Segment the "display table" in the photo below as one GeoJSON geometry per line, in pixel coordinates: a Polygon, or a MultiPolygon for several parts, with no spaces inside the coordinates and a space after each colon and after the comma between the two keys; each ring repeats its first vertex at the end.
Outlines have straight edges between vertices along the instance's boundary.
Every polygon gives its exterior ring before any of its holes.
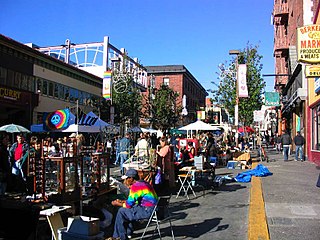
{"type": "Polygon", "coordinates": [[[240,162],[241,164],[241,168],[243,169],[248,168],[248,162],[251,158],[251,156],[249,152],[237,152],[233,154],[233,160],[236,161],[240,162]]]}

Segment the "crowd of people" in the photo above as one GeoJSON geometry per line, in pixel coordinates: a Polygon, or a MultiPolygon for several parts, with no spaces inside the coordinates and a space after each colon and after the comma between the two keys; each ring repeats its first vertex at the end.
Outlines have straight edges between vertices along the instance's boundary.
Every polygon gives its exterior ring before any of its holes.
{"type": "MultiPolygon", "coordinates": [[[[285,162],[287,161],[292,143],[296,146],[295,160],[304,161],[303,148],[305,141],[300,132],[292,139],[288,132],[273,136],[254,134],[247,136],[240,136],[238,146],[232,133],[224,133],[220,135],[215,135],[211,132],[202,132],[187,139],[183,134],[165,134],[161,137],[148,133],[140,133],[138,138],[133,137],[128,131],[123,137],[117,135],[107,140],[102,144],[97,144],[96,151],[104,151],[109,152],[113,164],[120,167],[123,182],[116,179],[110,178],[112,184],[118,185],[124,199],[116,199],[110,203],[117,209],[114,215],[109,212],[107,216],[113,219],[114,226],[112,239],[128,239],[134,231],[132,224],[135,220],[149,218],[158,200],[158,196],[168,193],[175,185],[179,169],[186,166],[194,166],[195,157],[202,155],[206,162],[210,162],[211,158],[218,159],[224,164],[233,157],[231,152],[238,151],[247,151],[262,144],[264,137],[264,142],[267,147],[273,144],[278,152],[283,150],[285,162]],[[147,162],[161,175],[161,179],[156,183],[145,179],[138,175],[138,171],[134,169],[124,169],[124,164],[129,158],[147,162]]],[[[39,154],[44,151],[43,141],[49,142],[46,146],[47,157],[66,156],[72,156],[78,153],[87,142],[83,134],[73,134],[58,139],[48,138],[43,140],[33,135],[28,142],[22,134],[17,134],[15,143],[10,143],[10,135],[3,133],[0,139],[0,196],[4,195],[6,191],[26,191],[26,162],[29,154],[39,154]]],[[[107,225],[111,223],[109,218],[107,225]]]]}

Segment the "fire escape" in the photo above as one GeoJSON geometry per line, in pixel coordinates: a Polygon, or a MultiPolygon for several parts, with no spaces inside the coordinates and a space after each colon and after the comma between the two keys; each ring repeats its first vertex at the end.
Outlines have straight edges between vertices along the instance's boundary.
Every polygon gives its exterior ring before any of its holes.
{"type": "Polygon", "coordinates": [[[279,0],[275,0],[274,5],[273,14],[274,36],[274,47],[275,69],[276,74],[275,79],[275,90],[281,94],[284,87],[288,81],[288,66],[289,50],[288,29],[288,25],[289,9],[287,1],[279,0]]]}

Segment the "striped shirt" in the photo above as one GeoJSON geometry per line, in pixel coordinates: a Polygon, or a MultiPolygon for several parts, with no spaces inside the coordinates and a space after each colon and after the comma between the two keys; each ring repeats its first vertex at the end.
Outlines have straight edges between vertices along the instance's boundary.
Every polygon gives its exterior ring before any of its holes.
{"type": "Polygon", "coordinates": [[[124,204],[123,203],[123,207],[127,208],[131,208],[136,205],[139,205],[145,207],[152,207],[156,205],[158,198],[158,197],[153,187],[147,182],[143,180],[139,181],[137,181],[131,186],[130,191],[128,198],[124,204]]]}

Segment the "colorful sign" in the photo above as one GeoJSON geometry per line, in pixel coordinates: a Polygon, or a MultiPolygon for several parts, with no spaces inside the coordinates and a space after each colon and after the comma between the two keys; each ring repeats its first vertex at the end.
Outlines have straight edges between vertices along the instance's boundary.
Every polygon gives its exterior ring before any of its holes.
{"type": "Polygon", "coordinates": [[[238,67],[238,80],[237,78],[238,86],[238,97],[248,97],[248,90],[246,82],[246,73],[247,69],[246,64],[239,64],[238,67]]]}
{"type": "Polygon", "coordinates": [[[306,65],[306,72],[305,70],[306,77],[320,77],[320,65],[306,65]]]}
{"type": "Polygon", "coordinates": [[[205,111],[197,111],[197,120],[204,120],[205,118],[205,111]]]}
{"type": "Polygon", "coordinates": [[[66,129],[69,125],[70,114],[70,110],[68,109],[61,109],[63,110],[58,110],[53,112],[49,112],[43,113],[44,129],[47,130],[59,130],[66,129]]]}
{"type": "Polygon", "coordinates": [[[105,100],[110,100],[111,102],[112,98],[112,90],[111,92],[112,88],[112,84],[111,71],[105,71],[104,74],[103,81],[103,85],[102,94],[104,99],[105,97],[105,100]]]}
{"type": "Polygon", "coordinates": [[[298,61],[309,63],[319,63],[320,61],[320,25],[308,25],[303,27],[297,28],[297,49],[298,61]]]}

